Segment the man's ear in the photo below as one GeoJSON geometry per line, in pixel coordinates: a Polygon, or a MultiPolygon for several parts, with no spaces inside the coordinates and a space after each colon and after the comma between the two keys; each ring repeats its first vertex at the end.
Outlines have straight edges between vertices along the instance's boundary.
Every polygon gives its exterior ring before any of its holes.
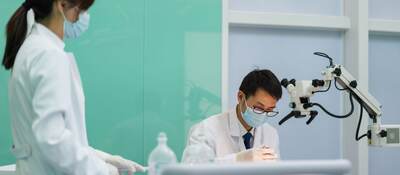
{"type": "Polygon", "coordinates": [[[243,99],[245,99],[246,98],[244,92],[240,90],[239,90],[237,94],[237,99],[239,104],[243,99]]]}
{"type": "Polygon", "coordinates": [[[240,102],[242,97],[241,96],[241,92],[240,89],[237,93],[237,101],[240,102]]]}

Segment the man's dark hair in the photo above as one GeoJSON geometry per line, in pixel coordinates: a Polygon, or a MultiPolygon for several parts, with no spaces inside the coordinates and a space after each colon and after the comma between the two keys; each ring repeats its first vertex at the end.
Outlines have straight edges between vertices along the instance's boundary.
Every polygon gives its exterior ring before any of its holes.
{"type": "Polygon", "coordinates": [[[242,81],[242,82],[240,86],[240,90],[245,93],[247,99],[248,98],[254,95],[258,89],[264,90],[268,92],[268,93],[277,100],[281,99],[282,93],[282,88],[280,82],[276,76],[275,77],[274,73],[267,69],[255,69],[246,75],[242,81]]]}

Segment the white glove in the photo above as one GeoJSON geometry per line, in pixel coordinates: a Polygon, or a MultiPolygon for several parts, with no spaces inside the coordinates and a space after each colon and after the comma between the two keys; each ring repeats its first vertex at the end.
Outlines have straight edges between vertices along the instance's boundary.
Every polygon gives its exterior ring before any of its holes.
{"type": "Polygon", "coordinates": [[[108,164],[106,164],[109,170],[109,175],[119,175],[119,173],[118,169],[114,166],[110,164],[106,163],[108,164]]]}
{"type": "Polygon", "coordinates": [[[241,162],[249,162],[270,160],[274,161],[277,160],[277,156],[274,151],[274,150],[266,146],[260,146],[262,147],[254,148],[240,152],[236,154],[236,161],[241,162]]]}
{"type": "Polygon", "coordinates": [[[105,160],[108,163],[113,165],[118,168],[119,171],[127,171],[129,175],[131,175],[136,172],[145,172],[145,168],[137,163],[130,160],[125,159],[120,156],[116,155],[118,156],[112,156],[105,160]]]}
{"type": "Polygon", "coordinates": [[[136,172],[145,172],[145,168],[137,163],[130,160],[125,159],[120,156],[116,155],[111,155],[102,151],[94,149],[95,152],[97,156],[104,160],[105,162],[114,166],[121,172],[126,171],[130,175],[134,174],[136,172]]]}

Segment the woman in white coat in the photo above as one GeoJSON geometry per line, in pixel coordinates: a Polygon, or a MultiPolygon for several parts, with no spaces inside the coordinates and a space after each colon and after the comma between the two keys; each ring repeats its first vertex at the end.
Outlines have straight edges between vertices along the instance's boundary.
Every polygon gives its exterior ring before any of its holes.
{"type": "Polygon", "coordinates": [[[48,174],[57,175],[61,174],[78,175],[100,175],[117,174],[123,170],[131,174],[137,171],[143,171],[143,167],[132,161],[97,150],[89,146],[86,133],[84,97],[79,74],[73,54],[64,52],[64,38],[75,38],[88,28],[89,16],[86,11],[92,5],[94,0],[26,0],[16,11],[7,24],[7,37],[5,51],[2,63],[6,69],[11,70],[11,77],[9,83],[9,99],[12,125],[13,141],[12,153],[16,156],[17,174],[23,175],[28,174],[41,175],[48,174]]]}

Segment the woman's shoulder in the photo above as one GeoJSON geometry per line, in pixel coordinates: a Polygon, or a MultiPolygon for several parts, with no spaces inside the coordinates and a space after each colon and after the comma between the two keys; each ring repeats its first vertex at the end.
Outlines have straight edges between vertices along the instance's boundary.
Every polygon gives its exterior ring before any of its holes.
{"type": "Polygon", "coordinates": [[[57,51],[61,53],[65,52],[64,51],[63,48],[61,48],[57,46],[50,40],[44,36],[40,35],[29,35],[26,39],[23,45],[23,47],[27,47],[26,48],[38,51],[45,52],[51,51],[52,52],[57,51]]]}
{"type": "Polygon", "coordinates": [[[63,63],[67,56],[63,49],[58,48],[51,44],[44,38],[39,35],[29,35],[19,49],[16,57],[16,61],[14,65],[14,70],[16,71],[20,69],[23,70],[29,69],[33,66],[40,66],[41,64],[38,65],[37,63],[44,62],[54,62],[52,61],[63,63]]]}

